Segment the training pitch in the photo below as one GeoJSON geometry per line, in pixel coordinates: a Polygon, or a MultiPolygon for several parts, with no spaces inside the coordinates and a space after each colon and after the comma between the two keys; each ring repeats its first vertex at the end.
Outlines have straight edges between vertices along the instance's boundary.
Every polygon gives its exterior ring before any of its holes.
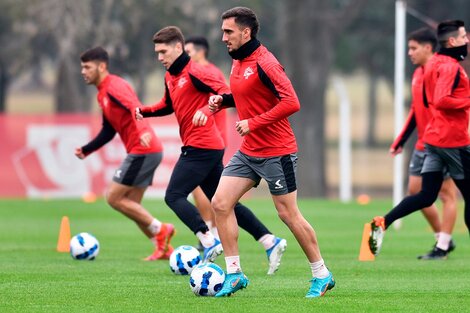
{"type": "MultiPolygon", "coordinates": [[[[389,210],[391,202],[375,200],[364,206],[356,203],[342,204],[336,201],[302,200],[298,203],[304,215],[316,230],[323,257],[336,278],[336,287],[317,300],[304,298],[309,286],[310,270],[303,253],[286,226],[279,220],[270,200],[249,200],[245,201],[274,234],[287,239],[288,245],[278,272],[272,276],[267,276],[267,257],[260,244],[256,242],[245,231],[240,230],[240,251],[242,268],[250,280],[249,287],[228,298],[206,298],[194,296],[189,287],[188,276],[175,276],[169,269],[168,261],[144,262],[143,258],[152,252],[152,246],[132,222],[110,208],[102,198],[93,203],[85,203],[80,200],[0,200],[0,312],[268,312],[468,312],[470,304],[470,240],[463,222],[462,202],[459,206],[459,214],[454,236],[457,247],[447,261],[418,261],[416,256],[430,250],[434,242],[432,232],[419,212],[404,219],[401,230],[390,229],[386,234],[381,254],[372,262],[359,262],[358,257],[364,222],[389,210]],[[96,236],[102,246],[96,261],[75,261],[68,254],[56,252],[61,216],[69,216],[72,236],[80,232],[89,232],[96,236]]],[[[196,246],[196,238],[162,201],[146,200],[143,204],[162,221],[174,223],[178,232],[171,242],[174,247],[185,244],[196,246]]],[[[225,268],[223,255],[215,262],[225,268]]]]}

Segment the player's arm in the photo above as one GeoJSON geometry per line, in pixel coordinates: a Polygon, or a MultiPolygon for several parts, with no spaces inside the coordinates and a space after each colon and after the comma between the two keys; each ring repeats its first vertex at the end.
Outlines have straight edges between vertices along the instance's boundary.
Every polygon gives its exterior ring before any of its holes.
{"type": "Polygon", "coordinates": [[[413,106],[412,106],[404,126],[403,127],[400,133],[391,145],[389,151],[392,155],[395,155],[400,154],[404,145],[411,135],[416,127],[416,123],[415,112],[413,106]]]}
{"type": "MultiPolygon", "coordinates": [[[[194,71],[189,73],[189,76],[192,84],[198,91],[212,95],[226,94],[230,93],[230,90],[223,79],[211,72],[204,73],[199,69],[195,69],[194,71]]],[[[215,114],[221,110],[226,108],[219,99],[216,101],[217,105],[211,104],[210,97],[209,102],[209,106],[205,106],[201,108],[196,111],[193,117],[193,124],[197,126],[202,126],[206,124],[209,117],[215,114]]]]}
{"type": "Polygon", "coordinates": [[[455,95],[454,91],[458,86],[460,82],[461,77],[460,68],[457,64],[452,64],[450,65],[442,66],[439,70],[439,75],[437,79],[436,84],[434,91],[434,95],[433,102],[436,109],[441,110],[448,110],[465,109],[470,107],[470,97],[460,97],[455,95]]]}
{"type": "Polygon", "coordinates": [[[75,153],[79,158],[83,158],[95,151],[99,149],[114,138],[116,131],[105,117],[103,114],[102,128],[95,138],[86,145],[76,149],[75,153]]]}
{"type": "Polygon", "coordinates": [[[175,111],[174,110],[171,98],[169,94],[169,91],[165,83],[165,91],[164,95],[161,100],[154,104],[149,106],[141,106],[137,109],[136,114],[137,119],[139,114],[146,119],[146,117],[163,116],[171,114],[175,111]]]}
{"type": "Polygon", "coordinates": [[[279,101],[273,108],[266,112],[248,120],[249,129],[252,131],[272,124],[273,123],[288,117],[294,113],[300,110],[300,103],[293,87],[291,83],[280,64],[276,63],[268,66],[264,69],[258,64],[258,75],[265,86],[270,89],[279,101]]]}

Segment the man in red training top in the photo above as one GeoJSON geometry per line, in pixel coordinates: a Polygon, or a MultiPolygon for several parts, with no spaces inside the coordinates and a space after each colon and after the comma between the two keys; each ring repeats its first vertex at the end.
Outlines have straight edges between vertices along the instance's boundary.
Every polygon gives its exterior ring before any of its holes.
{"type": "MultiPolygon", "coordinates": [[[[401,132],[390,147],[390,154],[395,155],[401,153],[404,145],[416,127],[417,131],[417,141],[410,161],[409,170],[409,177],[408,194],[413,195],[420,191],[422,183],[421,172],[425,157],[425,149],[423,139],[425,129],[431,117],[431,111],[423,104],[423,83],[424,65],[430,60],[437,45],[437,40],[433,31],[427,28],[423,28],[411,33],[408,37],[408,54],[412,63],[419,66],[415,69],[412,79],[411,93],[412,99],[409,115],[401,132]]],[[[450,178],[448,171],[446,171],[444,180],[439,195],[443,205],[443,213],[442,224],[440,221],[438,212],[435,204],[421,210],[434,232],[435,238],[437,244],[440,237],[445,238],[450,238],[455,224],[457,214],[456,203],[457,201],[455,184],[450,178]]],[[[430,253],[417,257],[420,259],[427,260],[436,258],[433,254],[433,249],[430,253]]],[[[449,253],[455,249],[455,245],[451,239],[446,249],[449,253]]]]}
{"type": "MultiPolygon", "coordinates": [[[[300,109],[299,101],[291,83],[278,61],[256,38],[259,25],[257,17],[251,9],[243,7],[236,7],[223,13],[222,20],[223,42],[227,45],[228,51],[233,60],[230,78],[231,93],[212,96],[209,101],[210,111],[216,111],[222,107],[236,106],[240,120],[236,125],[236,130],[243,138],[242,145],[224,169],[219,185],[212,201],[221,240],[224,248],[227,274],[222,290],[217,293],[216,297],[228,296],[248,285],[249,281],[242,271],[238,247],[238,229],[234,212],[234,206],[241,197],[252,188],[258,185],[262,178],[267,181],[273,201],[280,217],[294,235],[307,257],[312,273],[311,285],[306,297],[311,298],[322,296],[326,291],[333,288],[335,284],[332,274],[327,268],[322,258],[314,230],[301,214],[297,204],[297,184],[296,180],[297,150],[296,139],[287,118],[300,109]]],[[[192,119],[196,125],[205,125],[208,115],[201,111],[192,119]]]]}
{"type": "MultiPolygon", "coordinates": [[[[207,59],[209,51],[209,45],[207,39],[201,36],[193,36],[185,39],[185,44],[184,48],[186,52],[193,61],[203,66],[206,71],[212,72],[214,76],[219,77],[220,81],[225,81],[225,77],[221,70],[207,59]]],[[[201,188],[198,186],[192,193],[195,204],[211,232],[218,238],[218,233],[210,202],[210,201],[205,195],[201,188]]],[[[219,114],[214,115],[214,119],[217,127],[221,134],[225,144],[227,146],[226,125],[226,112],[224,111],[219,114]]]]}
{"type": "MultiPolygon", "coordinates": [[[[463,21],[457,20],[441,22],[438,26],[437,35],[441,48],[428,62],[425,66],[423,82],[424,86],[423,102],[431,111],[431,118],[426,128],[423,140],[425,144],[426,154],[422,171],[422,188],[418,194],[406,197],[394,208],[384,216],[375,217],[371,223],[372,229],[369,240],[369,245],[373,254],[378,254],[381,248],[385,230],[396,220],[433,204],[437,197],[443,181],[443,170],[447,167],[452,178],[463,196],[465,203],[464,219],[468,229],[470,225],[470,138],[468,131],[470,108],[470,90],[468,76],[459,62],[466,58],[468,40],[463,21]]],[[[443,238],[439,237],[438,242],[432,252],[432,258],[437,259],[445,259],[448,253],[450,238],[443,238]]]]}
{"type": "Polygon", "coordinates": [[[140,229],[155,245],[154,253],[145,259],[147,260],[168,259],[173,249],[169,243],[174,233],[174,226],[170,224],[165,224],[154,217],[140,204],[146,189],[152,182],[154,173],[162,158],[162,144],[153,131],[149,123],[145,121],[135,121],[134,116],[135,108],[141,105],[132,88],[125,80],[108,72],[108,53],[101,46],[87,50],[81,54],[81,72],[86,83],[90,85],[95,85],[98,89],[97,99],[102,110],[102,128],[96,137],[84,146],[76,148],[75,155],[82,160],[88,155],[97,150],[110,141],[118,133],[126,148],[127,156],[121,165],[116,171],[110,184],[106,195],[106,199],[109,205],[135,222],[140,229]]]}
{"type": "MultiPolygon", "coordinates": [[[[213,261],[223,250],[221,243],[209,230],[197,209],[192,203],[187,200],[188,195],[199,185],[208,198],[212,199],[218,184],[223,168],[222,160],[224,152],[225,144],[212,116],[203,128],[192,124],[194,114],[200,109],[206,107],[210,95],[228,92],[229,88],[221,78],[206,70],[203,66],[192,61],[184,49],[184,38],[179,28],[172,26],[168,26],[157,32],[153,38],[158,59],[167,69],[165,76],[165,93],[162,99],[156,104],[139,108],[136,112],[136,118],[167,115],[174,112],[180,128],[180,135],[183,145],[181,154],[172,173],[165,196],[165,200],[167,204],[196,236],[204,247],[204,262],[213,261]]],[[[273,274],[279,267],[282,255],[286,247],[286,240],[274,236],[249,209],[238,202],[235,209],[238,225],[252,235],[266,250],[269,265],[268,274],[273,274]]]]}

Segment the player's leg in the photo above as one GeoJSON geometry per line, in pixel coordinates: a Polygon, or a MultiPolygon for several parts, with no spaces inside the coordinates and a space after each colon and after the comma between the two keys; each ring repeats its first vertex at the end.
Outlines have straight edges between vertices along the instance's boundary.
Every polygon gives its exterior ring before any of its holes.
{"type": "MultiPolygon", "coordinates": [[[[214,217],[211,206],[210,201],[199,186],[193,190],[192,194],[194,201],[194,203],[200,214],[202,218],[205,222],[209,229],[214,235],[218,239],[218,235],[217,228],[214,221],[214,217]]],[[[202,245],[200,241],[198,243],[198,251],[204,251],[204,247],[202,245]]]]}
{"type": "Polygon", "coordinates": [[[454,227],[456,222],[457,216],[457,196],[455,183],[453,181],[449,176],[447,179],[444,179],[439,195],[443,206],[443,210],[441,230],[441,234],[444,234],[438,240],[437,246],[449,252],[453,251],[455,249],[455,245],[452,239],[452,235],[454,227]]]}
{"type": "Polygon", "coordinates": [[[222,247],[219,242],[209,230],[196,207],[187,199],[188,195],[198,186],[202,184],[213,168],[223,158],[223,150],[214,150],[200,149],[189,147],[183,147],[182,153],[175,166],[169,182],[165,196],[165,201],[180,219],[198,238],[205,248],[214,248],[214,252],[209,255],[204,255],[210,257],[207,260],[213,261],[217,255],[222,254],[222,247]]]}
{"type": "MultiPolygon", "coordinates": [[[[434,204],[430,206],[422,209],[421,211],[426,220],[427,220],[433,231],[437,241],[437,236],[440,232],[441,228],[437,207],[434,204]]],[[[417,176],[409,175],[408,194],[410,195],[414,195],[418,193],[421,189],[422,184],[422,180],[421,176],[417,176]]]]}
{"type": "Polygon", "coordinates": [[[241,267],[238,246],[238,227],[237,220],[235,215],[234,208],[239,199],[254,185],[253,180],[245,177],[225,176],[221,176],[218,187],[211,203],[215,214],[216,222],[218,226],[220,239],[224,248],[227,274],[222,289],[216,295],[216,297],[228,296],[240,289],[244,288],[248,285],[249,281],[243,273],[241,267]]]}

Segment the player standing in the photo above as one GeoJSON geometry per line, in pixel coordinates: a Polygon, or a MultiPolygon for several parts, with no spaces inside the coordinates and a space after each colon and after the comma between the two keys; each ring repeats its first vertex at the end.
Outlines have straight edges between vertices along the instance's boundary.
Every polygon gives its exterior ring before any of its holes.
{"type": "MultiPolygon", "coordinates": [[[[183,143],[182,152],[172,173],[165,197],[166,203],[199,239],[204,247],[204,261],[213,261],[222,251],[222,246],[220,242],[210,231],[195,206],[187,200],[188,195],[199,185],[208,198],[212,199],[218,184],[223,168],[222,160],[225,146],[213,118],[209,117],[204,127],[198,127],[192,124],[193,117],[198,110],[206,107],[210,95],[230,91],[224,81],[202,66],[192,61],[184,49],[184,38],[179,28],[172,26],[168,26],[157,32],[153,38],[158,59],[167,69],[165,76],[165,93],[162,99],[154,105],[142,107],[136,111],[136,118],[167,115],[174,112],[180,128],[180,135],[183,143]]],[[[249,209],[238,202],[235,209],[238,225],[251,234],[266,249],[269,265],[268,274],[273,274],[279,267],[282,255],[286,247],[286,240],[274,236],[249,209]]]]}
{"type": "MultiPolygon", "coordinates": [[[[431,111],[423,104],[423,84],[424,66],[431,58],[437,45],[437,40],[434,33],[429,28],[423,28],[411,33],[408,37],[408,54],[412,63],[417,66],[413,74],[412,79],[411,93],[412,99],[409,115],[401,132],[392,144],[390,148],[390,154],[395,155],[401,153],[404,145],[416,127],[417,131],[417,141],[410,161],[409,170],[409,177],[408,194],[413,195],[420,191],[422,183],[421,172],[425,157],[425,148],[423,140],[425,129],[431,117],[431,111]]],[[[442,185],[439,195],[443,204],[443,214],[442,223],[440,223],[438,211],[435,204],[421,210],[434,232],[437,243],[441,235],[445,238],[450,238],[455,224],[457,214],[456,203],[456,189],[455,185],[446,171],[445,179],[442,185]]],[[[417,257],[420,259],[436,259],[432,249],[428,254],[417,257]]],[[[455,249],[455,245],[451,239],[446,249],[449,253],[455,249]]]]}
{"type": "Polygon", "coordinates": [[[165,224],[154,217],[140,204],[146,189],[152,182],[154,173],[162,158],[162,144],[147,121],[135,121],[134,112],[140,103],[135,93],[129,84],[123,79],[115,75],[110,74],[108,70],[108,54],[106,50],[100,47],[96,47],[83,52],[80,57],[81,61],[81,73],[86,83],[97,87],[98,91],[97,98],[102,111],[102,128],[96,137],[84,146],[76,148],[75,155],[82,160],[88,155],[97,150],[113,139],[117,132],[125,146],[128,154],[122,164],[116,171],[110,184],[106,195],[106,199],[109,205],[135,222],[140,229],[155,245],[154,253],[145,259],[147,260],[168,259],[173,249],[169,243],[175,231],[173,224],[165,224]]]}
{"type": "MultiPolygon", "coordinates": [[[[235,7],[223,13],[222,20],[223,42],[227,45],[228,51],[233,60],[230,81],[231,93],[213,96],[209,99],[209,106],[213,112],[221,108],[235,106],[238,112],[240,121],[236,123],[236,130],[243,138],[242,145],[225,168],[215,195],[212,201],[221,240],[224,247],[227,275],[222,290],[217,293],[216,297],[227,296],[247,286],[249,281],[242,271],[238,247],[238,231],[234,209],[235,204],[248,191],[259,184],[261,177],[267,181],[278,215],[289,228],[302,248],[308,259],[312,273],[311,285],[306,297],[310,298],[322,296],[326,291],[333,288],[335,284],[332,274],[326,267],[322,258],[314,230],[301,214],[297,204],[297,185],[296,181],[297,151],[296,139],[287,118],[300,109],[299,101],[291,83],[278,61],[256,38],[259,25],[257,17],[251,9],[243,7],[235,7]]],[[[194,117],[194,124],[200,125],[205,123],[206,118],[203,113],[194,117]]]]}
{"type": "MultiPolygon", "coordinates": [[[[424,86],[424,104],[428,106],[432,114],[424,135],[426,154],[422,171],[422,188],[418,194],[406,197],[394,208],[384,216],[375,217],[371,223],[372,229],[369,240],[370,249],[375,255],[380,252],[385,230],[396,220],[423,208],[432,205],[437,197],[443,181],[443,169],[447,167],[452,178],[463,196],[465,203],[465,211],[464,218],[468,229],[470,225],[470,138],[468,131],[470,111],[470,89],[468,77],[463,67],[458,63],[467,57],[467,46],[468,40],[463,21],[457,20],[443,22],[438,25],[437,34],[441,47],[438,53],[433,56],[425,66],[423,82],[424,86]]],[[[441,235],[432,252],[433,257],[443,259],[447,257],[450,241],[450,237],[441,235]]]]}

